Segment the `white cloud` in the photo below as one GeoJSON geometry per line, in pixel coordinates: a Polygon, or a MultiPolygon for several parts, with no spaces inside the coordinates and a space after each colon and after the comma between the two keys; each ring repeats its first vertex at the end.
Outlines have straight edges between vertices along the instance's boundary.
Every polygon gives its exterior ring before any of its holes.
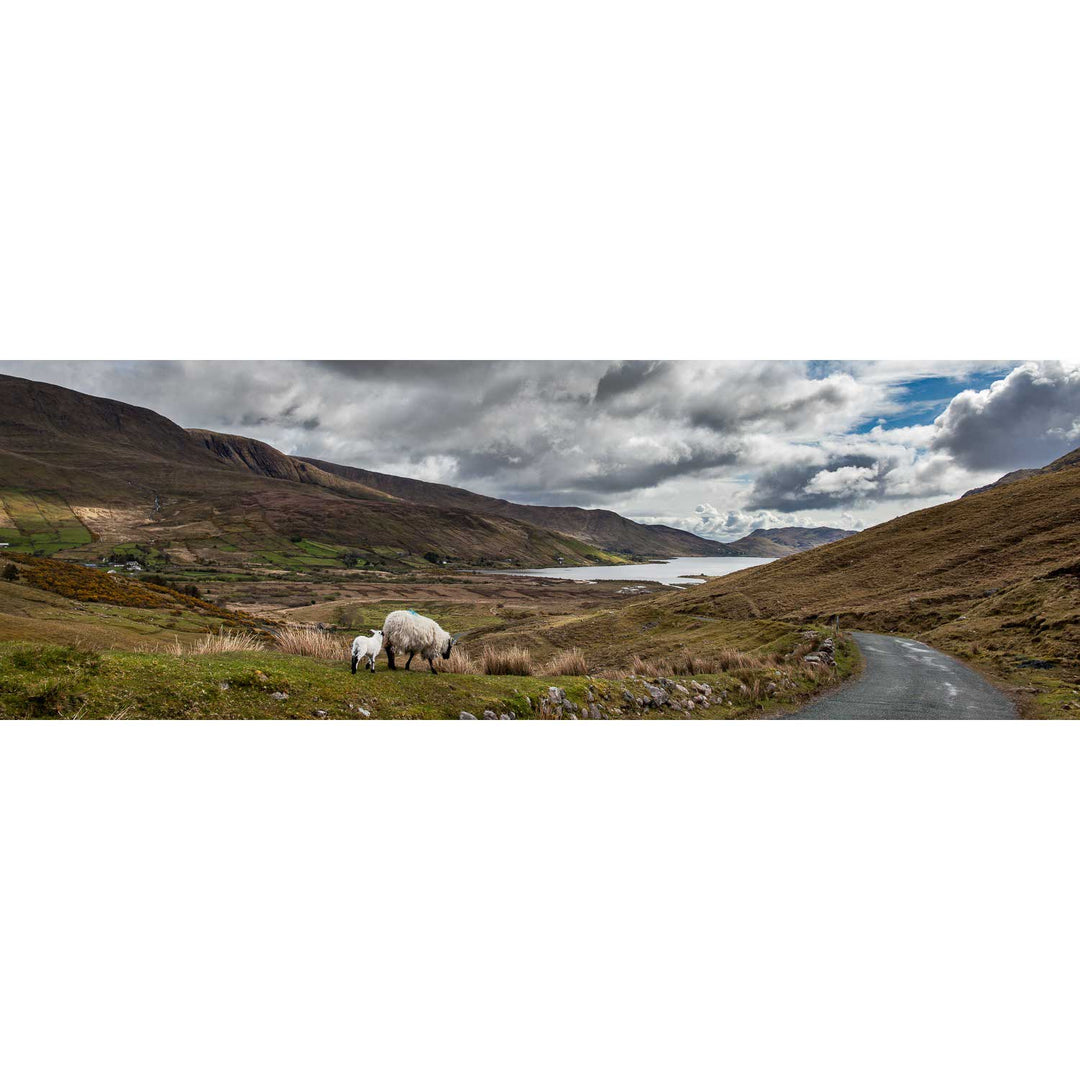
{"type": "Polygon", "coordinates": [[[983,390],[965,390],[955,396],[933,425],[932,448],[948,453],[955,461],[970,468],[1006,470],[1043,465],[1075,447],[1080,427],[1080,364],[1049,361],[1026,363],[1015,368],[1005,377],[983,390]]]}

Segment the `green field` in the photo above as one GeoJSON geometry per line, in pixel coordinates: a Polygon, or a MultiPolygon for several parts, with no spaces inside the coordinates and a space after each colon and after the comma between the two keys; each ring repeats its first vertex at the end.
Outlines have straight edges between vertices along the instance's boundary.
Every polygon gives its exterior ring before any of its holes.
{"type": "Polygon", "coordinates": [[[12,551],[49,555],[93,542],[94,537],[78,518],[68,503],[57,495],[46,492],[30,492],[9,488],[0,490],[0,499],[6,520],[10,520],[14,526],[0,527],[0,542],[8,543],[12,551]]]}

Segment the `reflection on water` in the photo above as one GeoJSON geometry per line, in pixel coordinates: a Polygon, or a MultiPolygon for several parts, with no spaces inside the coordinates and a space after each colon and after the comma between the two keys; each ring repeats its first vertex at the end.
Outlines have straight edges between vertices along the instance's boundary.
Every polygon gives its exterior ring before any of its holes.
{"type": "Polygon", "coordinates": [[[556,567],[522,570],[485,570],[484,573],[502,573],[526,576],[584,581],[647,581],[682,587],[699,583],[707,576],[721,576],[749,567],[772,562],[770,558],[732,557],[680,557],[661,562],[607,566],[579,567],[556,567]]]}

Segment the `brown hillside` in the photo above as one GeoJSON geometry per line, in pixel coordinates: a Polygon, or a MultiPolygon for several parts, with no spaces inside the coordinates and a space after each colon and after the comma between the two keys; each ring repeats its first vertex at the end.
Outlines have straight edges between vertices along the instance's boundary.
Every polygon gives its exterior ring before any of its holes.
{"type": "Polygon", "coordinates": [[[478,494],[460,488],[339,465],[313,458],[300,457],[296,459],[322,470],[411,502],[443,508],[454,508],[526,522],[536,527],[563,533],[598,547],[639,557],[718,556],[733,554],[728,545],[666,526],[641,524],[606,510],[590,510],[577,507],[524,505],[478,494]]]}
{"type": "Polygon", "coordinates": [[[1037,475],[1060,471],[1066,469],[1080,466],[1080,447],[1066,454],[1047,465],[1036,469],[1019,469],[1006,474],[991,484],[970,490],[961,497],[967,497],[1037,475]]]}
{"type": "Polygon", "coordinates": [[[886,629],[933,626],[992,595],[1019,583],[1080,572],[1080,470],[1061,470],[909,514],[831,544],[713,581],[685,599],[713,612],[749,611],[771,616],[828,617],[838,613],[863,625],[886,629]]]}

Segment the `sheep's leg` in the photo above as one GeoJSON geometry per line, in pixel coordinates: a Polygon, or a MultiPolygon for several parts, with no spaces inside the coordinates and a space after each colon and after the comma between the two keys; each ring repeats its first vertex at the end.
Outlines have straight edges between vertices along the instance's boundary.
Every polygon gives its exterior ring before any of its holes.
{"type": "Polygon", "coordinates": [[[415,655],[415,653],[410,652],[408,660],[405,665],[406,670],[408,670],[415,655]]]}
{"type": "Polygon", "coordinates": [[[428,660],[431,673],[432,674],[437,676],[438,672],[434,665],[433,660],[429,658],[428,660]]]}
{"type": "Polygon", "coordinates": [[[387,654],[388,664],[388,670],[396,670],[394,650],[388,643],[385,648],[387,654]]]}
{"type": "Polygon", "coordinates": [[[353,652],[351,659],[351,672],[354,676],[356,674],[358,663],[358,659],[357,655],[353,652]]]}
{"type": "Polygon", "coordinates": [[[370,669],[371,673],[375,673],[375,659],[374,655],[369,657],[370,669]]]}

